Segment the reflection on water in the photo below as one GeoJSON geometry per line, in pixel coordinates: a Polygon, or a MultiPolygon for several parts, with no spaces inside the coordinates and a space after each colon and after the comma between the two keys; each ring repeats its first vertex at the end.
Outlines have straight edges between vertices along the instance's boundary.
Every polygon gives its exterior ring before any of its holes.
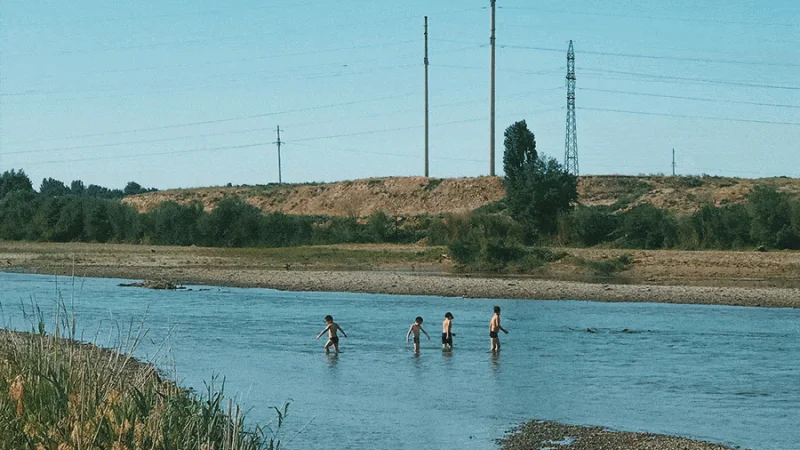
{"type": "Polygon", "coordinates": [[[490,352],[490,357],[492,373],[495,375],[499,374],[501,370],[500,357],[500,352],[498,351],[492,351],[494,352],[490,352]]]}
{"type": "MultiPolygon", "coordinates": [[[[119,330],[146,317],[149,341],[141,346],[136,355],[146,359],[156,355],[161,343],[175,326],[170,342],[181,383],[199,389],[216,373],[226,377],[226,393],[238,393],[237,399],[249,412],[248,419],[265,425],[274,416],[270,408],[292,398],[285,436],[294,436],[291,449],[338,448],[435,448],[496,449],[494,440],[522,420],[537,418],[607,426],[615,429],[675,434],[758,449],[794,449],[800,438],[795,422],[800,410],[800,310],[679,305],[512,301],[334,293],[303,293],[233,288],[168,292],[116,287],[120,280],[87,279],[61,296],[74,299],[79,333],[101,345],[113,344],[119,330]],[[417,315],[441,318],[446,310],[458,317],[458,342],[452,352],[442,352],[439,339],[423,339],[419,356],[404,342],[407,326],[417,315]],[[316,338],[322,318],[331,313],[351,337],[341,341],[342,355],[326,355],[316,338]],[[503,337],[502,353],[488,353],[486,330],[495,303],[503,308],[503,318],[514,324],[513,333],[503,337]]],[[[45,314],[52,314],[56,289],[53,277],[0,273],[0,299],[6,322],[20,329],[30,329],[18,305],[36,297],[45,314]]]]}
{"type": "Polygon", "coordinates": [[[335,353],[327,353],[326,356],[327,362],[329,367],[333,369],[335,368],[338,362],[339,356],[339,354],[334,352],[335,353]]]}

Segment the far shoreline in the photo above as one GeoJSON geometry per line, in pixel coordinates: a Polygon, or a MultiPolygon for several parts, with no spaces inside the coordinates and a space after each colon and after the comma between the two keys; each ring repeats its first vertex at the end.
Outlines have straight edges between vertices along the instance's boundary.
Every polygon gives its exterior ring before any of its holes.
{"type": "Polygon", "coordinates": [[[187,284],[267,288],[288,291],[342,292],[497,299],[566,300],[609,302],[640,302],[790,308],[800,308],[800,252],[746,252],[592,249],[556,248],[567,257],[523,275],[459,273],[447,256],[447,248],[418,245],[366,244],[275,248],[219,248],[87,243],[56,243],[0,241],[0,271],[135,280],[167,281],[174,284],[187,284]],[[622,255],[633,262],[623,270],[600,277],[581,263],[614,260],[622,255]]]}
{"type": "MultiPolygon", "coordinates": [[[[170,269],[133,267],[123,269],[104,266],[83,266],[75,270],[74,275],[81,277],[114,278],[133,280],[168,280],[177,284],[186,284],[248,288],[263,288],[297,292],[340,292],[489,299],[534,300],[566,300],[604,302],[660,303],[785,308],[800,308],[800,289],[775,287],[729,287],[599,283],[553,280],[524,277],[501,277],[466,274],[433,274],[381,271],[328,270],[324,271],[244,269],[236,270],[217,268],[170,269]]],[[[4,272],[72,276],[74,271],[63,267],[30,265],[16,267],[4,272]]]]}

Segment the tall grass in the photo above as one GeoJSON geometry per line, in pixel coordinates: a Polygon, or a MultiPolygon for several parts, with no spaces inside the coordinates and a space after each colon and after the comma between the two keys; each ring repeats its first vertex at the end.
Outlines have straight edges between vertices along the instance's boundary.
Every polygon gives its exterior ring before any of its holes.
{"type": "Polygon", "coordinates": [[[276,450],[280,448],[280,427],[288,410],[288,404],[277,410],[277,424],[274,431],[268,427],[245,428],[243,411],[224,396],[224,381],[212,380],[203,393],[196,394],[164,379],[153,366],[136,360],[131,356],[143,335],[142,331],[121,340],[118,348],[104,349],[74,340],[74,320],[62,314],[56,326],[55,335],[47,335],[40,312],[39,319],[32,322],[32,330],[29,334],[0,328],[0,449],[95,450],[195,449],[200,450],[276,450]],[[66,330],[67,338],[60,337],[61,330],[66,330]]]}

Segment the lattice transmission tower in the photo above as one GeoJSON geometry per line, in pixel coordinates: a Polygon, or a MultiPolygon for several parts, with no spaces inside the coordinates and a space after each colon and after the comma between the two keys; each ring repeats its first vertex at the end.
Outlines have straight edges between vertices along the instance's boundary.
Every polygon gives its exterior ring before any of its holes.
{"type": "Polygon", "coordinates": [[[567,106],[566,129],[565,150],[564,167],[567,172],[575,175],[579,175],[577,138],[577,130],[575,106],[575,91],[576,87],[575,66],[575,57],[572,40],[570,40],[567,58],[567,74],[566,78],[567,96],[567,106]]]}

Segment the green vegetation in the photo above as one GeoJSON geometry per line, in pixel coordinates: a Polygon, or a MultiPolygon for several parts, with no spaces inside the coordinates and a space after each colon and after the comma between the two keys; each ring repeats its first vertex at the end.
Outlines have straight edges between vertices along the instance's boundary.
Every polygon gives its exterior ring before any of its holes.
{"type": "Polygon", "coordinates": [[[445,223],[445,232],[448,238],[448,248],[450,256],[457,264],[457,269],[465,271],[524,273],[564,257],[565,253],[555,253],[545,248],[525,246],[523,240],[525,233],[522,225],[506,215],[474,212],[472,214],[461,216],[449,216],[445,223]]]}
{"type": "MultiPolygon", "coordinates": [[[[46,334],[41,319],[31,334],[0,329],[0,412],[0,449],[16,450],[20,449],[89,450],[191,449],[244,450],[279,449],[280,425],[287,412],[288,404],[278,411],[278,426],[274,432],[259,428],[247,429],[242,411],[223,396],[224,382],[219,388],[213,380],[204,394],[197,395],[162,379],[152,366],[140,363],[130,356],[143,334],[128,337],[132,348],[107,350],[46,334]]],[[[74,330],[74,326],[64,319],[57,330],[74,330]]]]}
{"type": "Polygon", "coordinates": [[[504,166],[506,191],[506,203],[509,215],[524,226],[526,243],[534,242],[539,235],[550,235],[556,232],[558,225],[557,218],[560,214],[570,210],[573,203],[577,201],[577,177],[566,172],[562,166],[553,158],[541,157],[537,154],[534,134],[528,129],[526,121],[519,121],[508,127],[505,132],[504,166]]]}
{"type": "MultiPolygon", "coordinates": [[[[0,179],[0,239],[65,242],[100,242],[236,248],[281,248],[353,243],[424,243],[430,246],[448,246],[450,256],[460,269],[493,272],[528,272],[560,256],[545,254],[536,244],[567,246],[599,246],[636,249],[800,249],[800,200],[771,186],[756,186],[744,204],[706,204],[692,214],[683,216],[647,203],[632,203],[651,187],[651,182],[624,176],[620,182],[624,192],[617,196],[617,202],[608,206],[582,206],[577,203],[577,178],[563,170],[556,160],[537,153],[535,138],[523,120],[506,129],[504,158],[506,197],[465,215],[446,214],[396,218],[379,211],[364,219],[353,213],[348,217],[310,216],[264,213],[235,194],[220,198],[212,211],[205,211],[200,203],[165,202],[144,214],[115,200],[104,199],[104,190],[75,180],[69,187],[54,179],[45,179],[38,194],[23,171],[5,172],[0,179]]],[[[307,249],[283,253],[289,264],[314,265],[320,257],[306,255],[307,249]]],[[[692,189],[713,181],[710,177],[679,177],[669,180],[677,186],[692,189]]],[[[442,180],[433,178],[419,188],[429,193],[436,191],[442,180]]],[[[143,188],[132,181],[121,194],[140,193],[143,188]]],[[[413,256],[418,260],[437,259],[440,255],[413,256]]],[[[269,186],[261,190],[277,193],[277,187],[269,186]]],[[[336,253],[335,258],[352,258],[344,253],[336,253]]],[[[370,180],[376,186],[383,180],[370,180]]]]}
{"type": "Polygon", "coordinates": [[[601,244],[622,248],[659,249],[686,249],[693,250],[720,249],[724,250],[763,247],[767,249],[800,249],[800,201],[772,187],[756,186],[749,196],[746,204],[716,206],[707,204],[691,215],[681,216],[649,204],[641,204],[624,211],[615,211],[613,207],[578,207],[569,214],[561,217],[561,228],[568,231],[568,245],[591,246],[601,244]]]}

